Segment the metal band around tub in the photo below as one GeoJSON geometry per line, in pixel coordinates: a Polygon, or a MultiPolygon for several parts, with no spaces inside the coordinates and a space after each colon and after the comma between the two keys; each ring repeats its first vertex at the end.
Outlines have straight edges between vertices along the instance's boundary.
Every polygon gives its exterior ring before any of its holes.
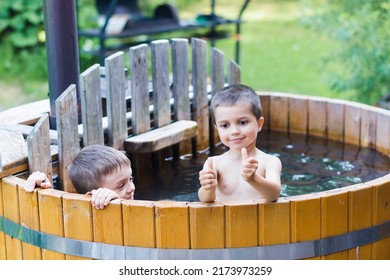
{"type": "Polygon", "coordinates": [[[312,241],[254,247],[215,249],[170,249],[148,248],[133,247],[116,245],[85,241],[67,238],[49,234],[33,230],[18,224],[0,216],[0,231],[23,242],[37,246],[41,248],[65,254],[95,259],[108,260],[136,260],[159,259],[163,260],[182,259],[245,259],[286,260],[307,258],[325,255],[361,246],[381,240],[390,237],[390,220],[378,225],[335,236],[320,239],[312,241]]]}

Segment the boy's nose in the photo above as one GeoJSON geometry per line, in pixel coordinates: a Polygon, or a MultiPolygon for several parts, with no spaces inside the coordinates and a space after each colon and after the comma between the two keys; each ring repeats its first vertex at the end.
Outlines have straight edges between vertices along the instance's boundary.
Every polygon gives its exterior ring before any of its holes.
{"type": "Polygon", "coordinates": [[[232,134],[236,134],[239,133],[239,129],[237,125],[232,125],[231,128],[231,132],[232,134]]]}

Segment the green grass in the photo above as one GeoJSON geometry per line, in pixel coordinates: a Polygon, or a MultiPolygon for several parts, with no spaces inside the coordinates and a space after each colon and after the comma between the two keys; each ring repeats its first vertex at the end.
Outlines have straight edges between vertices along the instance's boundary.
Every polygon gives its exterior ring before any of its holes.
{"type": "MultiPolygon", "coordinates": [[[[352,94],[340,94],[331,90],[325,82],[321,67],[321,60],[334,43],[325,38],[319,36],[312,31],[304,28],[299,22],[300,5],[298,0],[285,1],[281,0],[251,1],[243,18],[245,22],[242,26],[241,51],[242,82],[260,91],[274,91],[352,99],[354,98],[352,94]]],[[[31,67],[24,67],[19,65],[19,75],[7,74],[7,70],[0,68],[0,85],[2,89],[0,95],[0,110],[36,100],[47,98],[48,86],[47,78],[41,78],[46,75],[36,75],[37,70],[31,67]]],[[[184,10],[179,10],[181,18],[193,18],[197,13],[209,13],[208,0],[194,2],[184,10]]],[[[238,13],[237,9],[242,1],[224,0],[219,0],[216,10],[218,14],[234,17],[238,13]]],[[[234,58],[234,41],[228,39],[217,41],[216,46],[224,52],[226,61],[234,58]]],[[[36,62],[26,60],[30,65],[36,62]]],[[[47,59],[42,57],[41,62],[47,59]]]]}

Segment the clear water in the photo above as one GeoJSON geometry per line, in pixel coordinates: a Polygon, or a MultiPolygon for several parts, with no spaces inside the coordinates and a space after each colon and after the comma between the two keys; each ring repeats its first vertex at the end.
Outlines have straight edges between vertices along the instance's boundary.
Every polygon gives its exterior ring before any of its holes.
{"type": "MultiPolygon", "coordinates": [[[[325,191],[371,180],[388,174],[390,170],[390,162],[389,158],[371,149],[338,143],[314,137],[307,138],[306,136],[276,132],[262,131],[258,136],[257,147],[263,151],[278,156],[281,160],[283,167],[281,179],[282,183],[281,196],[291,196],[325,191]]],[[[162,163],[158,169],[151,170],[135,180],[137,189],[136,194],[136,199],[157,200],[167,199],[181,201],[198,201],[197,191],[200,186],[198,179],[198,174],[209,154],[221,154],[228,150],[221,143],[212,152],[208,151],[198,154],[197,159],[190,156],[183,156],[177,161],[169,157],[162,163]]]]}

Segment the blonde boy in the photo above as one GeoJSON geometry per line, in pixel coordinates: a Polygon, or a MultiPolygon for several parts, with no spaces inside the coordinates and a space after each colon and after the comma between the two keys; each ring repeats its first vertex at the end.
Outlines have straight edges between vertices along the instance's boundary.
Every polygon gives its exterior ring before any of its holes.
{"type": "Polygon", "coordinates": [[[278,157],[264,153],[256,147],[257,134],[261,131],[264,121],[262,114],[262,110],[259,98],[255,91],[249,87],[244,85],[236,84],[224,88],[213,97],[211,104],[211,112],[214,124],[217,129],[221,142],[229,148],[226,153],[208,158],[199,174],[199,178],[201,186],[198,192],[199,199],[203,202],[212,202],[216,200],[255,199],[264,198],[268,201],[276,201],[280,194],[281,182],[280,178],[282,167],[281,162],[278,157]]]}
{"type": "MultiPolygon", "coordinates": [[[[83,148],[75,158],[72,163],[68,168],[68,174],[72,182],[78,193],[91,195],[91,204],[98,209],[103,209],[112,199],[122,199],[129,200],[134,199],[135,187],[133,180],[130,160],[126,156],[123,152],[119,151],[114,148],[102,145],[93,145],[83,148]]],[[[52,186],[45,173],[37,171],[31,174],[27,180],[25,187],[25,191],[32,191],[37,186],[44,188],[51,188],[52,186]]]]}

